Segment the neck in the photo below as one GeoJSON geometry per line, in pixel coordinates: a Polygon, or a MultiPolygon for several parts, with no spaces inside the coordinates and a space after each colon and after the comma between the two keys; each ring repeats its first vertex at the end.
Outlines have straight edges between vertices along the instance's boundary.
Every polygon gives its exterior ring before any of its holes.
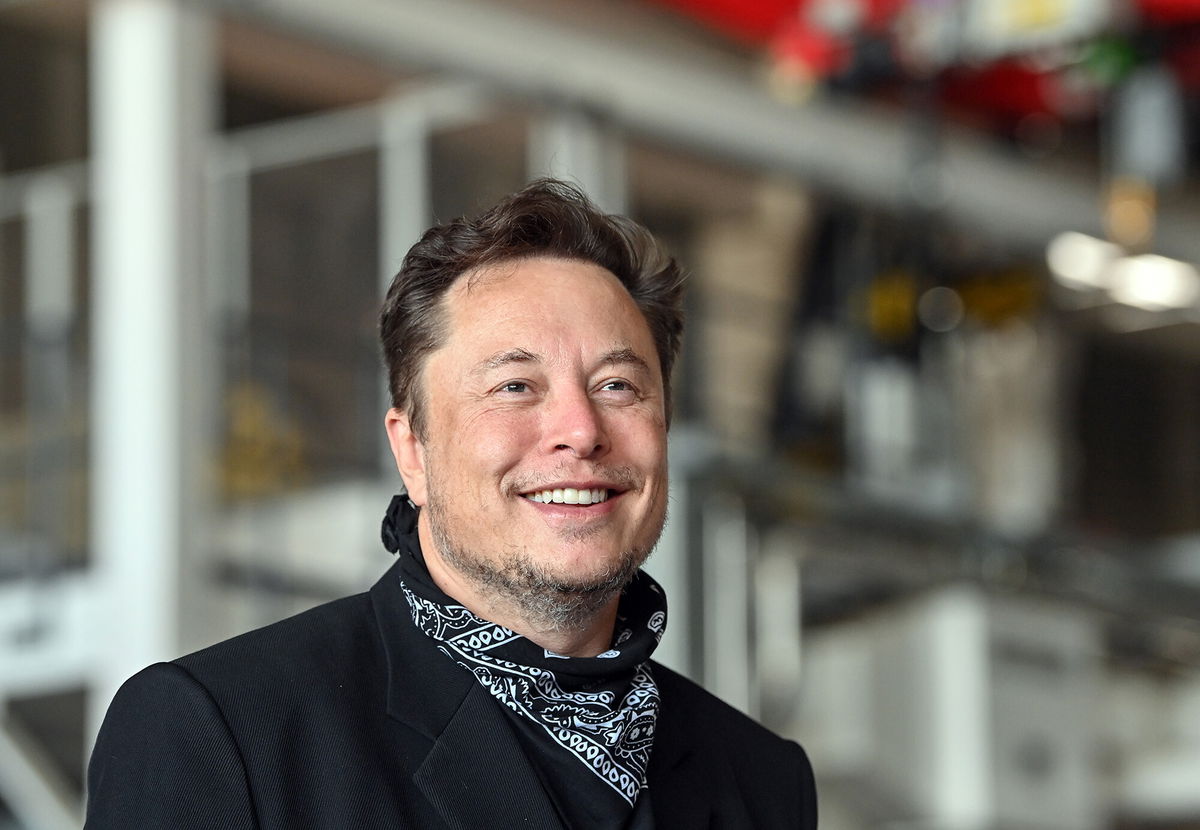
{"type": "MultiPolygon", "coordinates": [[[[514,617],[511,622],[496,621],[555,654],[571,657],[593,657],[607,650],[611,647],[617,612],[617,600],[615,599],[593,618],[590,624],[582,628],[539,630],[525,620],[514,617]]],[[[477,612],[486,619],[492,618],[477,612]]]]}
{"type": "MultiPolygon", "coordinates": [[[[531,615],[519,597],[480,582],[450,565],[433,542],[426,518],[423,514],[417,528],[426,567],[433,581],[439,589],[477,616],[510,629],[541,647],[559,655],[574,657],[593,657],[609,649],[611,645],[619,601],[619,593],[596,611],[567,625],[557,625],[531,615]]],[[[563,602],[570,602],[572,598],[566,597],[563,602]]]]}

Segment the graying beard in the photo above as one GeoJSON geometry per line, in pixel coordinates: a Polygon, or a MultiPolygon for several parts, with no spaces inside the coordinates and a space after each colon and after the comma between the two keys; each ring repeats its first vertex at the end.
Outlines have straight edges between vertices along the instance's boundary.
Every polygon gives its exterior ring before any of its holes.
{"type": "Polygon", "coordinates": [[[588,582],[569,583],[553,578],[516,553],[510,553],[498,564],[470,554],[458,547],[446,532],[436,500],[431,499],[429,506],[431,531],[439,552],[447,564],[479,586],[503,597],[505,602],[520,610],[523,617],[535,629],[547,631],[570,631],[582,629],[624,589],[648,555],[647,551],[635,548],[623,552],[617,565],[598,578],[588,582]]]}

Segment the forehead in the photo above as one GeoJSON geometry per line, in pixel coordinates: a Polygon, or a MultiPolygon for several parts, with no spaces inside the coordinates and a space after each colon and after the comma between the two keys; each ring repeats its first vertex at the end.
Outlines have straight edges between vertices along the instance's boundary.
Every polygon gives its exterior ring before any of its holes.
{"type": "Polygon", "coordinates": [[[603,267],[590,262],[550,258],[532,258],[498,264],[464,275],[447,293],[444,302],[448,335],[442,346],[459,348],[540,345],[578,348],[586,351],[589,347],[606,348],[618,343],[649,352],[642,355],[648,362],[654,358],[652,337],[644,317],[619,279],[603,267]],[[537,341],[528,343],[514,342],[521,339],[537,341]]]}

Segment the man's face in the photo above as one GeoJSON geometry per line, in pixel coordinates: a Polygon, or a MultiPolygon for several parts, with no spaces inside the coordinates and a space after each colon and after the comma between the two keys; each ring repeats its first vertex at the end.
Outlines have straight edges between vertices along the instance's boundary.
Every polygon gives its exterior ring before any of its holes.
{"type": "Polygon", "coordinates": [[[422,530],[423,548],[485,590],[534,591],[533,580],[583,592],[642,562],[658,539],[665,516],[667,492],[666,437],[663,381],[651,333],[635,303],[613,274],[594,264],[556,259],[533,259],[503,264],[458,281],[444,299],[448,337],[428,358],[421,375],[427,416],[425,441],[410,437],[414,461],[405,477],[411,499],[424,509],[430,525],[422,530]]]}

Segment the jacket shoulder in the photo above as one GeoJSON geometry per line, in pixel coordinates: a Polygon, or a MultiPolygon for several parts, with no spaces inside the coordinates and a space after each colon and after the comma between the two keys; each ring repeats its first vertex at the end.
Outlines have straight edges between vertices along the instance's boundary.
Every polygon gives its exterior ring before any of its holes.
{"type": "Polygon", "coordinates": [[[386,676],[385,659],[369,595],[359,594],[321,605],[297,615],[216,644],[173,661],[204,686],[236,730],[247,720],[265,722],[290,719],[307,712],[324,712],[327,718],[370,704],[384,695],[378,678],[386,676]]]}
{"type": "Polygon", "coordinates": [[[719,781],[726,772],[734,779],[747,809],[754,818],[754,826],[790,826],[816,830],[817,806],[814,775],[808,756],[798,743],[781,737],[687,678],[655,662],[653,672],[662,700],[659,737],[672,746],[672,753],[680,752],[680,746],[724,768],[714,776],[719,781]]]}
{"type": "Polygon", "coordinates": [[[172,661],[204,681],[231,675],[251,676],[268,672],[276,677],[310,672],[318,666],[329,668],[334,657],[355,654],[354,646],[372,638],[374,626],[369,595],[361,593],[322,604],[277,622],[235,636],[172,661]]]}
{"type": "Polygon", "coordinates": [[[179,666],[162,662],[148,667],[126,681],[116,695],[103,722],[89,763],[86,830],[122,830],[134,827],[176,827],[207,826],[250,830],[258,825],[241,754],[223,714],[204,687],[179,666]]]}
{"type": "Polygon", "coordinates": [[[695,682],[660,664],[654,663],[653,674],[660,691],[664,713],[668,713],[672,719],[682,721],[685,717],[693,729],[728,743],[727,750],[746,749],[755,753],[767,753],[767,758],[776,755],[784,757],[791,755],[795,742],[784,739],[705,689],[695,682]]]}

